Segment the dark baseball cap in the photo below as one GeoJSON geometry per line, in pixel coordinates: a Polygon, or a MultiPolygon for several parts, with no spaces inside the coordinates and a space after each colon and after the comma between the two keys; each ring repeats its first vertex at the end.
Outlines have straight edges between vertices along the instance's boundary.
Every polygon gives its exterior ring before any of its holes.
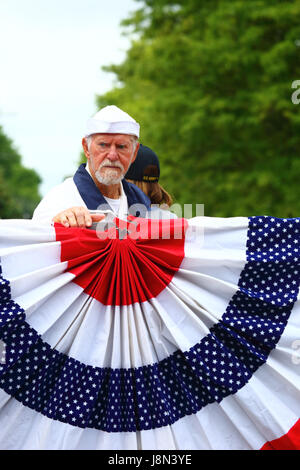
{"type": "Polygon", "coordinates": [[[128,170],[125,176],[126,179],[149,182],[158,182],[160,174],[160,168],[159,161],[158,157],[154,151],[148,147],[144,145],[140,144],[140,145],[135,161],[131,165],[128,170]]]}

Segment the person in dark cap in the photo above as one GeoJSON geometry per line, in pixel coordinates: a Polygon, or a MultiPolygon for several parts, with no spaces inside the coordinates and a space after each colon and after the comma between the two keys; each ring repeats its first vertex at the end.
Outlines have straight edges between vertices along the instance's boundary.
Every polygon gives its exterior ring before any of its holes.
{"type": "Polygon", "coordinates": [[[168,192],[159,184],[160,170],[160,166],[158,157],[152,149],[144,145],[140,144],[140,146],[135,160],[129,168],[124,178],[129,182],[134,184],[140,188],[150,200],[152,204],[155,204],[171,206],[173,202],[172,198],[168,192]]]}

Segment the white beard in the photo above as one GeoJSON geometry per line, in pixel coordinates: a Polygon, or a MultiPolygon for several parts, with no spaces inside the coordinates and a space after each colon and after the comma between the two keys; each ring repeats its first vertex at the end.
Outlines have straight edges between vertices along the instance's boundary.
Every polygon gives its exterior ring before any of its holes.
{"type": "MultiPolygon", "coordinates": [[[[93,156],[91,153],[90,164],[94,171],[95,176],[99,183],[103,184],[108,186],[111,185],[119,184],[125,175],[125,170],[120,162],[116,162],[112,163],[108,160],[105,160],[101,163],[96,171],[94,165],[93,156]],[[120,172],[114,168],[109,168],[110,164],[112,167],[116,167],[120,168],[121,172],[120,172]],[[101,168],[106,167],[104,171],[104,176],[101,172],[101,168]]],[[[128,169],[132,161],[133,155],[132,156],[128,167],[128,169]]]]}
{"type": "Polygon", "coordinates": [[[101,175],[100,170],[99,168],[95,173],[95,176],[100,183],[106,185],[112,185],[119,184],[124,176],[123,172],[121,173],[114,169],[108,169],[108,167],[105,171],[105,175],[101,175]]]}
{"type": "Polygon", "coordinates": [[[112,163],[108,160],[104,160],[99,166],[97,170],[95,170],[94,163],[91,157],[90,162],[95,174],[95,176],[100,183],[106,185],[112,185],[120,183],[125,174],[124,168],[120,162],[116,162],[112,163]],[[104,172],[101,168],[105,167],[104,172]],[[117,167],[121,170],[118,170],[114,167],[117,167]],[[112,166],[112,169],[108,167],[112,166]]]}

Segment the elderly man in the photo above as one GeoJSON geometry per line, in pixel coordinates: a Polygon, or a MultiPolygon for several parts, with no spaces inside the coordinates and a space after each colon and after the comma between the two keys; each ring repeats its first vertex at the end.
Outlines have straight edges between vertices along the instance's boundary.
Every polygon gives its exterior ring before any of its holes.
{"type": "Polygon", "coordinates": [[[61,184],[52,189],[43,199],[34,211],[33,220],[46,223],[57,222],[67,227],[89,227],[94,222],[101,220],[104,216],[91,213],[90,211],[101,210],[110,210],[121,219],[129,213],[136,215],[144,215],[135,211],[136,207],[145,208],[144,214],[150,207],[150,201],[140,189],[125,180],[124,177],[129,167],[136,157],[139,147],[139,124],[126,113],[115,106],[107,106],[94,115],[87,123],[87,130],[82,142],[84,152],[87,159],[87,164],[82,164],[78,169],[73,178],[68,178],[61,184]]]}

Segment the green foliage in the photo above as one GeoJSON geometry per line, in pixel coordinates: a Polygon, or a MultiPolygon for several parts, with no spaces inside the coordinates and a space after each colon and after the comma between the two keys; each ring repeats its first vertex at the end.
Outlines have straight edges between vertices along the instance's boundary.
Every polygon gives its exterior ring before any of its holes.
{"type": "Polygon", "coordinates": [[[179,203],[205,203],[205,215],[222,217],[267,214],[285,217],[300,215],[299,183],[300,107],[291,102],[293,80],[300,79],[300,49],[295,42],[300,40],[300,2],[296,0],[285,1],[275,0],[209,0],[137,0],[141,7],[122,25],[134,39],[123,63],[104,68],[116,75],[116,86],[109,92],[97,98],[97,106],[115,104],[134,116],[141,123],[141,142],[153,148],[160,156],[162,171],[161,182],[179,203]]]}
{"type": "Polygon", "coordinates": [[[34,209],[40,200],[40,196],[38,192],[38,186],[41,181],[39,176],[34,170],[23,167],[21,163],[21,157],[14,148],[12,142],[4,133],[0,126],[0,218],[31,218],[34,209]]]}

